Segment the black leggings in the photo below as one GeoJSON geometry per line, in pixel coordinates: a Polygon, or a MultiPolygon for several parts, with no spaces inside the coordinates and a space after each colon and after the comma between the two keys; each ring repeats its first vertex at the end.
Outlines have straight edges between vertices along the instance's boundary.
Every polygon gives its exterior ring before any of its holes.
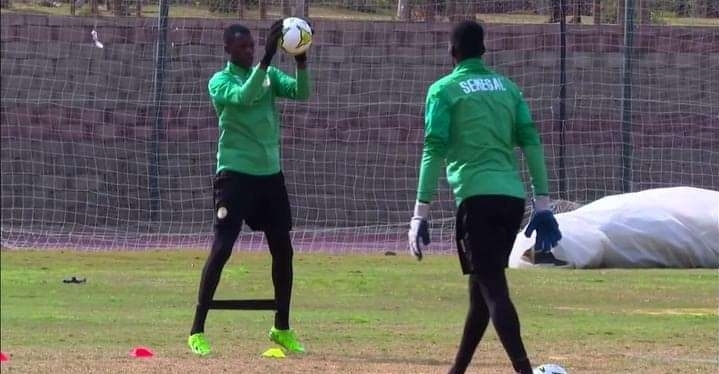
{"type": "Polygon", "coordinates": [[[515,370],[520,373],[531,373],[531,365],[528,359],[520,334],[520,325],[516,310],[510,298],[505,272],[503,269],[492,272],[471,274],[469,278],[469,288],[470,304],[459,349],[453,366],[450,370],[449,374],[459,374],[465,372],[480,341],[491,319],[500,340],[512,363],[515,370]]]}
{"type": "MultiPolygon", "coordinates": [[[[223,269],[232,252],[233,247],[240,231],[240,227],[235,228],[226,227],[215,230],[215,236],[211,250],[204,266],[199,287],[198,302],[192,328],[190,334],[204,332],[206,320],[210,303],[213,299],[223,269]]],[[[277,310],[275,314],[275,327],[279,329],[289,329],[289,314],[293,275],[293,269],[292,265],[293,251],[288,230],[280,230],[278,231],[265,231],[265,235],[272,258],[272,279],[274,287],[274,296],[277,306],[277,310]]]]}

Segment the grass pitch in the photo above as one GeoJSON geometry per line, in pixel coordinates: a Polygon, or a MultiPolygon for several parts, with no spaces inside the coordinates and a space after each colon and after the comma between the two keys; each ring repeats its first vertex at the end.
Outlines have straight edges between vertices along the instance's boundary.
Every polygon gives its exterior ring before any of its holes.
{"type": "MultiPolygon", "coordinates": [[[[466,278],[460,275],[456,256],[430,255],[420,264],[408,256],[295,254],[295,288],[291,321],[308,350],[308,354],[276,360],[259,357],[271,345],[266,334],[273,320],[271,311],[210,311],[206,332],[216,352],[209,358],[194,358],[185,345],[192,319],[198,281],[206,252],[176,251],[120,252],[2,251],[0,259],[0,349],[12,357],[0,367],[2,373],[375,373],[446,373],[459,340],[467,305],[466,278]],[[156,357],[142,360],[129,357],[130,350],[138,345],[152,348],[156,357]],[[73,276],[88,278],[85,284],[63,284],[62,279],[73,276]]],[[[719,371],[719,273],[715,270],[534,270],[509,270],[510,288],[521,319],[525,343],[534,364],[550,362],[561,364],[571,373],[707,373],[719,371]]],[[[236,252],[226,267],[216,298],[271,298],[268,252],[236,252]]],[[[511,372],[511,367],[490,325],[470,367],[470,373],[511,372]]]]}

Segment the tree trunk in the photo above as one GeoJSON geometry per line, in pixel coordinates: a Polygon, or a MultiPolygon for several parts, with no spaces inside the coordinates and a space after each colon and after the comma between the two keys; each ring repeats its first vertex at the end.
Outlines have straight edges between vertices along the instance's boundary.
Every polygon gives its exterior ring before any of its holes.
{"type": "Polygon", "coordinates": [[[409,1],[407,0],[398,0],[397,5],[397,14],[396,16],[398,20],[405,21],[409,20],[410,10],[409,5],[409,1]]]}
{"type": "Polygon", "coordinates": [[[651,7],[653,3],[652,0],[640,0],[639,5],[639,11],[638,24],[647,24],[651,23],[651,7]]]}
{"type": "Polygon", "coordinates": [[[593,3],[593,14],[594,24],[597,25],[601,23],[601,0],[594,0],[593,3]]]}
{"type": "Polygon", "coordinates": [[[706,17],[710,17],[715,18],[719,17],[719,0],[707,0],[707,5],[705,15],[706,17]]]}
{"type": "Polygon", "coordinates": [[[689,16],[689,5],[687,0],[677,0],[675,4],[675,12],[676,16],[681,17],[685,17],[689,16]]]}
{"type": "Polygon", "coordinates": [[[459,7],[456,1],[452,0],[447,0],[445,3],[446,7],[445,9],[445,13],[448,18],[451,22],[455,22],[458,21],[458,17],[461,12],[459,11],[459,7]]]}
{"type": "Polygon", "coordinates": [[[244,19],[245,15],[246,4],[246,0],[238,0],[237,3],[237,15],[240,20],[244,19]]]}
{"type": "Polygon", "coordinates": [[[427,22],[433,22],[435,17],[436,12],[435,5],[434,3],[427,2],[424,6],[424,20],[427,22]]]}
{"type": "Polygon", "coordinates": [[[699,16],[709,18],[715,18],[719,17],[719,0],[700,0],[697,5],[697,10],[696,14],[699,16]]]}
{"type": "Polygon", "coordinates": [[[560,0],[551,0],[550,3],[550,16],[549,23],[556,23],[560,21],[560,6],[561,8],[560,0]]]}
{"type": "Polygon", "coordinates": [[[258,0],[259,13],[259,17],[262,21],[263,20],[267,18],[267,5],[265,0],[258,0]]]}
{"type": "Polygon", "coordinates": [[[574,3],[574,13],[573,22],[579,24],[581,23],[581,17],[583,2],[583,0],[575,0],[574,3]]]}

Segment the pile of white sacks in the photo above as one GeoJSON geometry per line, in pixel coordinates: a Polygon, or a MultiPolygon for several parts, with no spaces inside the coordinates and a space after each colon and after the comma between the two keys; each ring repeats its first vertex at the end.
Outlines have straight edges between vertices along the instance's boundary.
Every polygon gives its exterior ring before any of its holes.
{"type": "MultiPolygon", "coordinates": [[[[607,196],[570,212],[556,214],[563,238],[553,250],[555,257],[565,261],[573,268],[719,268],[719,191],[687,187],[673,187],[646,190],[638,192],[607,196]]],[[[511,269],[536,266],[527,261],[526,251],[532,248],[535,238],[526,238],[522,231],[517,236],[509,262],[511,269]]]]}

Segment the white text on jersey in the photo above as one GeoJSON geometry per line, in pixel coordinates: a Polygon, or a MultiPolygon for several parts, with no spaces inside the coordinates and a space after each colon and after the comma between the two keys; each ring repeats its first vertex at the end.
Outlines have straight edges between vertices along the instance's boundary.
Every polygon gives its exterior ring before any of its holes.
{"type": "Polygon", "coordinates": [[[464,93],[470,93],[480,91],[507,91],[499,78],[473,78],[475,79],[470,79],[460,82],[459,84],[462,89],[464,93]]]}

